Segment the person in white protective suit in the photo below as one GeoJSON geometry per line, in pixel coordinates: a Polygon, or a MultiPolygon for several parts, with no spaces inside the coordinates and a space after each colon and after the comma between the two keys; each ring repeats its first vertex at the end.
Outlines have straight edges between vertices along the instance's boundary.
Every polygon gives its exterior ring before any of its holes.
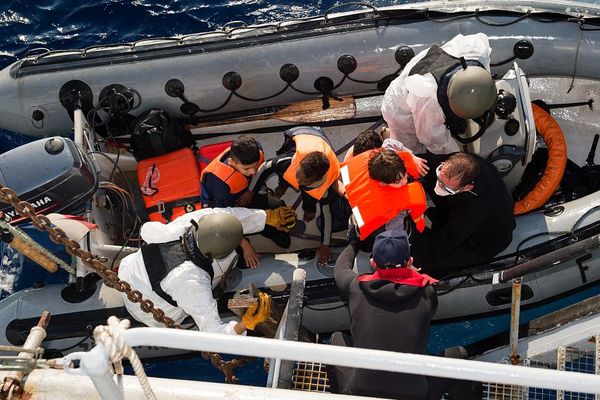
{"type": "Polygon", "coordinates": [[[436,44],[416,55],[405,67],[397,78],[392,81],[385,93],[382,103],[381,112],[389,128],[390,137],[399,141],[417,153],[423,153],[425,149],[434,154],[448,154],[462,150],[452,136],[464,133],[467,126],[466,120],[479,117],[495,104],[497,96],[496,87],[490,73],[490,56],[491,50],[487,36],[482,33],[464,36],[459,34],[442,46],[436,44]]]}
{"type": "MultiPolygon", "coordinates": [[[[259,232],[268,224],[282,230],[295,222],[296,215],[290,207],[281,207],[273,210],[254,210],[243,208],[207,208],[185,214],[166,224],[159,222],[147,222],[141,227],[140,236],[146,242],[140,249],[121,260],[118,276],[140,292],[177,323],[181,323],[186,316],[191,315],[200,331],[231,334],[243,334],[248,329],[252,329],[269,316],[270,300],[267,295],[261,293],[258,303],[244,314],[241,322],[222,323],[218,313],[217,303],[213,296],[213,289],[217,287],[223,276],[232,265],[236,254],[234,250],[240,243],[244,235],[259,232]]],[[[129,301],[126,295],[122,294],[128,312],[137,320],[148,326],[161,327],[162,324],[153,319],[152,314],[142,311],[139,304],[129,301]]]]}

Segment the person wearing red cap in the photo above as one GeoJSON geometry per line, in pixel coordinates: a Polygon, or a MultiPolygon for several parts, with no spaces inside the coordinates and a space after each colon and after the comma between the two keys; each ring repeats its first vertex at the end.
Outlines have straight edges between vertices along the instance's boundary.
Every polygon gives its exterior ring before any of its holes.
{"type": "MultiPolygon", "coordinates": [[[[352,270],[359,245],[357,238],[351,238],[349,243],[337,260],[334,272],[335,280],[343,299],[347,301],[351,318],[350,335],[337,332],[333,334],[331,342],[335,345],[420,354],[425,354],[431,321],[437,309],[438,303],[436,292],[432,285],[436,280],[424,274],[420,274],[412,264],[413,260],[410,256],[408,240],[405,231],[384,231],[375,238],[370,262],[375,272],[368,274],[358,275],[352,270]]],[[[337,393],[378,397],[412,399],[426,399],[430,390],[430,384],[425,376],[335,366],[331,365],[328,369],[332,392],[337,393]]]]}

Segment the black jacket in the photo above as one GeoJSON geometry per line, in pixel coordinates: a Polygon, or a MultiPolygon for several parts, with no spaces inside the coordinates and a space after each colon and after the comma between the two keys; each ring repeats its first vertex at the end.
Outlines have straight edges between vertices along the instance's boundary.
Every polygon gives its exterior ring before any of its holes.
{"type": "MultiPolygon", "coordinates": [[[[335,268],[335,280],[343,298],[348,301],[351,320],[351,338],[347,335],[334,334],[332,344],[336,345],[421,354],[425,354],[431,321],[439,303],[434,288],[428,285],[422,288],[379,280],[364,282],[358,282],[356,273],[352,269],[357,251],[357,245],[348,245],[337,260],[335,268]]],[[[428,386],[426,378],[422,375],[404,374],[334,366],[329,366],[329,375],[332,382],[332,389],[339,393],[402,399],[418,399],[425,398],[428,386]]]]}
{"type": "Polygon", "coordinates": [[[436,208],[428,209],[427,214],[432,221],[432,226],[420,234],[414,231],[411,237],[411,252],[417,266],[428,272],[452,269],[484,262],[490,259],[503,250],[510,244],[515,223],[513,212],[513,200],[500,175],[492,163],[478,156],[480,175],[475,181],[472,191],[449,196],[438,196],[433,192],[437,179],[435,170],[439,163],[429,161],[430,172],[425,180],[424,186],[434,203],[436,208]]]}

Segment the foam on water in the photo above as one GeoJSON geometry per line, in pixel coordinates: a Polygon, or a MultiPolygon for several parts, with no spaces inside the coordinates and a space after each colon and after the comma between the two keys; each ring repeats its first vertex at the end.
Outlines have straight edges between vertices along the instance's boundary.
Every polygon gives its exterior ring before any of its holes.
{"type": "Polygon", "coordinates": [[[4,243],[0,244],[1,255],[2,253],[0,268],[1,271],[0,276],[0,298],[2,298],[13,293],[15,281],[21,272],[23,267],[23,256],[4,243]]]}

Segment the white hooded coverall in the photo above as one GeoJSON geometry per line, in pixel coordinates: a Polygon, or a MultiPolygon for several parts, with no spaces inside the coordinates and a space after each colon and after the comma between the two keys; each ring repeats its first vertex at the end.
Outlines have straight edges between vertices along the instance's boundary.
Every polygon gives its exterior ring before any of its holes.
{"type": "MultiPolygon", "coordinates": [[[[427,53],[430,49],[426,49],[417,54],[405,67],[397,78],[393,80],[384,95],[381,109],[382,115],[387,123],[390,130],[391,138],[398,140],[417,153],[423,153],[425,148],[435,154],[445,154],[460,151],[458,144],[452,137],[445,124],[446,118],[437,98],[438,85],[433,75],[429,73],[422,75],[417,74],[408,76],[411,70],[427,53]]],[[[476,60],[490,72],[490,58],[491,50],[487,36],[482,33],[464,36],[460,33],[440,48],[453,57],[463,57],[468,60],[476,60]]]]}
{"type": "MultiPolygon", "coordinates": [[[[178,307],[174,307],[153,291],[144,263],[141,249],[121,260],[118,274],[119,278],[128,282],[132,288],[139,290],[145,298],[150,300],[176,323],[181,323],[188,314],[193,317],[199,331],[218,333],[235,334],[234,328],[236,321],[227,323],[222,322],[218,314],[217,303],[213,297],[212,290],[219,282],[223,274],[231,265],[236,255],[235,251],[222,260],[213,260],[214,278],[212,282],[207,272],[198,267],[190,261],[186,261],[171,271],[160,283],[161,288],[177,303],[178,307]]],[[[208,214],[228,212],[234,214],[241,222],[245,235],[262,231],[265,225],[266,215],[265,210],[254,210],[243,208],[206,208],[182,215],[168,224],[153,221],[147,222],[141,227],[140,236],[147,244],[168,242],[178,240],[190,225],[190,220],[197,220],[208,214]]],[[[153,319],[152,314],[142,311],[139,304],[130,302],[125,295],[121,293],[128,311],[134,318],[148,326],[159,327],[165,326],[153,319]]]]}

